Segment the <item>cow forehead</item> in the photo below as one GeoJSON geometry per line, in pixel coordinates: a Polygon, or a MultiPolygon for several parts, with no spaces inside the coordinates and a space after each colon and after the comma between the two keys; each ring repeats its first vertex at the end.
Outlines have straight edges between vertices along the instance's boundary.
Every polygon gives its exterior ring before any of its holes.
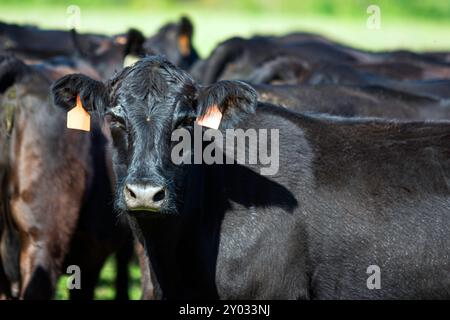
{"type": "Polygon", "coordinates": [[[119,90],[117,92],[119,97],[127,99],[136,99],[140,100],[151,99],[161,99],[169,96],[174,93],[174,87],[169,85],[172,81],[166,75],[156,72],[151,72],[145,73],[139,72],[141,73],[133,73],[126,76],[121,82],[119,90]]]}
{"type": "Polygon", "coordinates": [[[167,121],[171,121],[176,103],[172,102],[175,100],[148,99],[143,101],[137,100],[128,100],[125,102],[120,102],[109,110],[110,112],[116,116],[123,118],[127,118],[130,123],[135,123],[133,122],[141,123],[146,122],[150,125],[155,125],[155,122],[162,123],[167,123],[167,121]]]}
{"type": "Polygon", "coordinates": [[[114,102],[115,107],[111,111],[115,113],[120,113],[127,112],[125,113],[136,112],[150,112],[152,113],[164,111],[171,110],[175,107],[178,95],[168,92],[163,94],[157,93],[153,90],[149,89],[146,89],[142,91],[129,91],[125,90],[119,93],[115,100],[114,98],[115,104],[114,102]]]}
{"type": "Polygon", "coordinates": [[[168,62],[158,57],[154,58],[144,58],[131,67],[125,70],[119,77],[115,83],[111,92],[113,105],[120,104],[126,108],[141,109],[148,107],[152,109],[157,108],[161,105],[166,109],[175,106],[176,100],[181,96],[195,92],[195,83],[190,76],[168,62]]]}

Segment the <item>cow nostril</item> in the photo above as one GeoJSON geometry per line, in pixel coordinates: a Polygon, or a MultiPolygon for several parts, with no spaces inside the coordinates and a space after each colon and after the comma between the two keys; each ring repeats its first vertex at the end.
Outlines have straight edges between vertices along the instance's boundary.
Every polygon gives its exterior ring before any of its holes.
{"type": "Polygon", "coordinates": [[[131,197],[136,199],[136,194],[127,186],[126,185],[126,190],[130,196],[131,197]]]}
{"type": "Polygon", "coordinates": [[[165,190],[164,188],[162,189],[156,193],[153,197],[153,201],[156,202],[163,200],[165,197],[165,190]]]}

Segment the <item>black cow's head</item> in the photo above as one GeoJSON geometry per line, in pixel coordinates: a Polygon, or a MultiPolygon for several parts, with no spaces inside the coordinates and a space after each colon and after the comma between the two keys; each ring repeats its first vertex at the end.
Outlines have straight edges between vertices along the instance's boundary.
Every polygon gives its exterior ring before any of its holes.
{"type": "Polygon", "coordinates": [[[208,114],[212,108],[218,108],[223,115],[220,128],[231,127],[244,116],[254,112],[256,101],[256,91],[245,83],[234,81],[223,81],[209,86],[201,87],[186,73],[160,57],[148,57],[127,68],[106,84],[78,74],[66,76],[57,81],[52,88],[54,99],[56,104],[69,109],[75,105],[76,98],[79,94],[83,105],[89,112],[95,110],[103,113],[109,120],[114,148],[113,160],[117,179],[116,207],[120,210],[149,211],[167,213],[176,213],[179,209],[185,184],[187,165],[175,165],[171,159],[171,153],[174,143],[171,138],[173,131],[179,128],[185,128],[192,133],[195,119],[208,114]]]}
{"type": "Polygon", "coordinates": [[[169,61],[187,71],[193,63],[198,59],[198,55],[192,43],[193,31],[193,26],[190,20],[186,17],[182,17],[178,23],[170,23],[162,27],[156,34],[145,41],[143,46],[147,54],[152,55],[164,55],[169,61]]]}

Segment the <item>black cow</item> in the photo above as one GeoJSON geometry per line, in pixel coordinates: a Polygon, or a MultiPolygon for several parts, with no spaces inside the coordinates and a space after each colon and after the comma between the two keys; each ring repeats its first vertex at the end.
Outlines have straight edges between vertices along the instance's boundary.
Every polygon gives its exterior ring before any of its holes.
{"type": "Polygon", "coordinates": [[[279,37],[271,36],[257,36],[247,39],[237,37],[229,39],[219,44],[207,59],[199,61],[189,70],[196,80],[206,84],[225,79],[235,79],[251,81],[258,77],[254,74],[259,69],[267,83],[268,74],[278,75],[279,80],[286,80],[286,75],[281,73],[281,69],[286,73],[294,74],[287,78],[292,84],[293,78],[302,79],[306,67],[313,67],[320,66],[324,63],[330,63],[347,64],[372,73],[401,80],[411,80],[445,78],[450,79],[450,64],[438,56],[433,56],[405,51],[379,52],[371,52],[355,49],[312,34],[299,33],[279,37]]]}
{"type": "Polygon", "coordinates": [[[239,79],[246,80],[252,73],[255,69],[272,60],[282,57],[299,59],[306,64],[314,64],[324,62],[357,62],[358,58],[351,53],[331,43],[316,39],[312,37],[302,41],[297,41],[291,42],[274,37],[256,36],[249,39],[246,39],[237,37],[226,40],[217,46],[208,58],[195,64],[192,68],[191,72],[196,79],[203,83],[210,83],[223,79],[239,79]]]}
{"type": "Polygon", "coordinates": [[[78,34],[75,30],[71,30],[71,35],[75,49],[76,56],[90,63],[97,71],[101,75],[102,79],[108,79],[123,68],[123,66],[128,56],[134,57],[138,57],[144,54],[143,44],[145,40],[144,35],[139,31],[135,29],[129,29],[125,35],[117,35],[112,37],[100,36],[96,39],[98,43],[93,44],[87,41],[86,40],[86,35],[82,34],[78,34]]]}
{"type": "MultiPolygon", "coordinates": [[[[69,32],[61,30],[43,30],[33,26],[25,26],[14,24],[9,24],[0,22],[0,51],[5,52],[14,53],[22,58],[31,59],[43,59],[59,55],[68,55],[72,54],[74,50],[74,46],[69,32]]],[[[90,43],[91,37],[90,36],[85,40],[90,43]]],[[[92,37],[96,37],[96,35],[92,35],[92,37]]]]}
{"type": "Polygon", "coordinates": [[[31,62],[38,61],[43,59],[67,57],[73,58],[77,57],[92,65],[103,79],[108,79],[117,71],[121,70],[126,56],[131,55],[138,56],[144,54],[143,45],[145,39],[141,32],[135,29],[129,29],[127,33],[110,36],[98,34],[80,34],[73,30],[68,31],[62,30],[50,30],[40,29],[36,27],[2,23],[0,21],[0,52],[12,54],[24,60],[31,62]]]}
{"type": "Polygon", "coordinates": [[[276,84],[320,84],[331,83],[359,85],[371,83],[376,83],[380,85],[389,86],[394,82],[400,81],[434,81],[437,79],[449,79],[450,69],[437,66],[421,66],[417,64],[405,62],[383,62],[368,64],[354,63],[350,64],[332,63],[320,63],[315,65],[311,65],[298,58],[281,56],[267,62],[256,68],[248,75],[240,79],[253,83],[276,84]]]}
{"type": "Polygon", "coordinates": [[[450,120],[450,106],[448,80],[443,80],[430,83],[426,82],[418,83],[407,83],[388,81],[381,83],[376,82],[372,85],[350,86],[332,84],[310,85],[253,85],[258,93],[258,97],[261,101],[280,105],[299,112],[327,113],[333,115],[349,117],[373,117],[402,120],[450,120]]]}
{"type": "MultiPolygon", "coordinates": [[[[133,249],[125,247],[131,243],[129,228],[119,222],[112,209],[112,187],[106,154],[107,141],[96,120],[92,119],[94,125],[91,135],[67,129],[65,124],[66,114],[50,102],[48,94],[53,71],[49,75],[44,72],[52,69],[26,65],[13,57],[0,57],[0,143],[2,149],[0,168],[1,183],[0,206],[0,298],[48,299],[53,296],[57,279],[67,265],[78,265],[81,270],[81,290],[70,290],[71,299],[91,299],[101,269],[107,257],[114,252],[129,252],[133,249]]],[[[128,298],[128,289],[119,282],[121,290],[117,297],[128,298]]]]}
{"type": "Polygon", "coordinates": [[[194,29],[192,23],[188,17],[183,16],[178,23],[169,23],[160,28],[156,34],[146,39],[143,45],[145,53],[149,55],[163,55],[170,61],[181,68],[188,70],[197,61],[199,57],[193,45],[192,41],[194,29]]]}
{"type": "Polygon", "coordinates": [[[87,109],[107,112],[115,146],[114,165],[118,179],[116,207],[128,214],[137,234],[147,250],[157,281],[156,289],[160,298],[274,298],[297,299],[364,298],[450,298],[450,204],[448,178],[450,171],[450,122],[412,122],[408,123],[309,116],[258,102],[255,90],[242,82],[224,81],[201,88],[189,75],[160,58],[148,57],[126,69],[106,85],[81,75],[68,75],[57,81],[52,88],[55,102],[66,110],[72,106],[78,93],[87,109]],[[175,165],[171,160],[174,143],[170,137],[177,127],[191,132],[197,129],[194,119],[203,119],[217,108],[223,115],[220,129],[279,129],[279,171],[270,177],[261,174],[262,164],[225,164],[175,165]],[[366,272],[375,264],[381,271],[381,287],[373,290],[366,272]]]}
{"type": "Polygon", "coordinates": [[[426,52],[425,54],[430,57],[436,59],[450,63],[450,52],[446,51],[436,51],[432,52],[426,52]]]}

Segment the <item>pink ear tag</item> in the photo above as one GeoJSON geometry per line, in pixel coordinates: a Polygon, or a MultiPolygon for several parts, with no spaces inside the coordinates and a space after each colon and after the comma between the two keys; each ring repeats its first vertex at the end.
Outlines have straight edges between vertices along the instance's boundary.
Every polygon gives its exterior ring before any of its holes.
{"type": "Polygon", "coordinates": [[[198,118],[196,122],[200,125],[206,127],[214,129],[218,129],[219,128],[222,117],[223,116],[217,105],[213,105],[208,108],[208,109],[207,113],[201,117],[198,118]]]}
{"type": "Polygon", "coordinates": [[[83,108],[79,95],[77,95],[76,102],[76,106],[70,110],[67,114],[67,128],[85,131],[90,131],[90,116],[88,112],[83,108]]]}

